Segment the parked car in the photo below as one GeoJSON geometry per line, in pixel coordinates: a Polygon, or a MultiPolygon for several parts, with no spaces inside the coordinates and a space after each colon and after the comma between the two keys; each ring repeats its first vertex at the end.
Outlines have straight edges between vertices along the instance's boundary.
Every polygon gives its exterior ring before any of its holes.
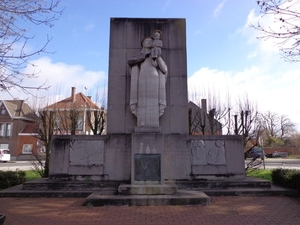
{"type": "Polygon", "coordinates": [[[266,158],[272,158],[273,156],[273,154],[271,153],[267,153],[265,154],[266,158]]]}
{"type": "Polygon", "coordinates": [[[281,152],[275,151],[272,156],[275,158],[276,157],[284,158],[288,157],[288,152],[281,152]]]}
{"type": "Polygon", "coordinates": [[[0,149],[0,161],[5,162],[10,161],[10,157],[11,159],[10,154],[10,153],[9,149],[0,149]]]}
{"type": "Polygon", "coordinates": [[[245,159],[248,158],[259,158],[264,159],[265,157],[265,153],[263,149],[263,148],[258,147],[255,147],[251,148],[244,153],[245,159]]]}

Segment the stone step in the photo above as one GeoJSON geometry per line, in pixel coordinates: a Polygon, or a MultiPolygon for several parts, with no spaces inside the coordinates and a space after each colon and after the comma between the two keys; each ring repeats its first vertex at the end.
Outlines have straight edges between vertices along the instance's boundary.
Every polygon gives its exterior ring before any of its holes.
{"type": "MultiPolygon", "coordinates": [[[[23,183],[23,190],[54,190],[77,191],[89,191],[112,190],[118,193],[118,189],[121,184],[129,185],[129,182],[115,181],[55,181],[44,178],[35,180],[23,183]]],[[[206,190],[217,189],[240,188],[271,188],[271,182],[269,181],[256,178],[246,177],[248,178],[237,180],[188,180],[174,181],[178,189],[195,189],[206,190]]],[[[165,182],[167,184],[171,182],[165,182]]]]}
{"type": "Polygon", "coordinates": [[[149,184],[145,185],[125,184],[121,184],[118,188],[118,194],[121,195],[171,195],[176,194],[177,190],[177,187],[174,182],[169,182],[165,184],[149,184]]]}
{"type": "Polygon", "coordinates": [[[201,191],[187,190],[177,190],[177,193],[173,195],[103,195],[102,193],[96,192],[93,193],[87,197],[83,205],[87,206],[91,206],[117,205],[140,206],[152,206],[175,205],[210,205],[210,197],[205,194],[205,193],[201,191]]]}
{"type": "Polygon", "coordinates": [[[74,191],[91,191],[110,190],[114,190],[116,193],[120,184],[125,182],[117,181],[57,181],[49,180],[46,178],[40,178],[42,179],[38,179],[31,181],[30,181],[23,183],[23,190],[49,190],[53,191],[57,190],[74,191]]]}
{"type": "Polygon", "coordinates": [[[271,182],[267,180],[263,180],[258,178],[246,177],[248,178],[237,180],[192,180],[186,181],[188,180],[181,181],[177,181],[175,182],[177,186],[178,189],[197,189],[206,190],[216,189],[237,188],[271,188],[271,182]]]}

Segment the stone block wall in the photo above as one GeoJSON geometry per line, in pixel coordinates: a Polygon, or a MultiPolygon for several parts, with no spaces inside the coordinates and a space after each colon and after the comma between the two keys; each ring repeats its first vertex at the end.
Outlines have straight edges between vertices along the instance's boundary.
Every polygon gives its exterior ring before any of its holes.
{"type": "MultiPolygon", "coordinates": [[[[52,145],[50,167],[50,177],[56,179],[62,178],[75,179],[109,180],[120,181],[131,181],[131,176],[132,156],[131,152],[132,144],[132,135],[81,136],[75,136],[55,136],[52,141],[52,145]]],[[[164,180],[184,180],[204,178],[230,178],[235,179],[245,177],[245,173],[242,140],[240,136],[201,136],[179,135],[164,135],[164,157],[163,168],[164,180]]]]}

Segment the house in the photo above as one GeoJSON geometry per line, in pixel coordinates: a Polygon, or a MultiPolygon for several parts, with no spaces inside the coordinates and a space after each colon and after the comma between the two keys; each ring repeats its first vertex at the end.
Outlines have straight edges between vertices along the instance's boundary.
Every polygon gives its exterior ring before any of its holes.
{"type": "Polygon", "coordinates": [[[29,124],[33,124],[35,120],[35,113],[24,100],[0,100],[0,148],[6,148],[10,149],[11,159],[16,160],[20,155],[25,154],[32,154],[33,146],[36,145],[36,139],[28,135],[24,135],[22,142],[23,144],[19,143],[19,139],[20,135],[29,124]]]}
{"type": "Polygon", "coordinates": [[[47,106],[39,110],[41,112],[47,112],[51,113],[54,121],[54,134],[61,135],[66,134],[77,135],[103,134],[104,130],[105,116],[106,115],[104,109],[97,106],[91,99],[91,97],[86,96],[81,92],[76,94],[76,88],[72,86],[71,96],[67,98],[53,104],[47,106]]]}
{"type": "Polygon", "coordinates": [[[188,112],[189,118],[189,133],[192,135],[222,135],[222,124],[214,118],[214,111],[213,109],[208,112],[210,113],[207,113],[206,100],[202,98],[202,108],[201,108],[197,105],[191,101],[190,100],[188,104],[189,114],[188,112]]]}

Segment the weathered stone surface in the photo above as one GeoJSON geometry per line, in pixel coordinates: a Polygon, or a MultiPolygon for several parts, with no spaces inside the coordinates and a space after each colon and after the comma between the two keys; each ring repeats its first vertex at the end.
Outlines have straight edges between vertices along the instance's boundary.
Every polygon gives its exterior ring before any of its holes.
{"type": "Polygon", "coordinates": [[[192,176],[196,177],[207,176],[207,175],[214,176],[235,177],[239,178],[241,177],[245,177],[243,146],[242,138],[241,136],[219,135],[214,135],[210,136],[189,136],[190,140],[190,152],[192,160],[192,176]]]}
{"type": "Polygon", "coordinates": [[[165,165],[164,163],[165,173],[166,179],[190,179],[191,168],[188,167],[191,165],[190,158],[189,143],[188,145],[187,138],[189,136],[183,135],[168,135],[166,136],[165,137],[165,165]]]}
{"type": "Polygon", "coordinates": [[[144,184],[144,182],[159,184],[164,184],[164,167],[163,169],[164,161],[164,135],[157,133],[133,133],[132,136],[132,150],[131,155],[132,153],[131,159],[132,161],[131,166],[131,184],[144,184]]]}
{"type": "Polygon", "coordinates": [[[137,181],[156,181],[160,182],[161,180],[161,155],[159,154],[135,154],[134,157],[134,165],[135,169],[134,174],[134,180],[137,181]]]}
{"type": "Polygon", "coordinates": [[[105,152],[104,173],[108,175],[109,180],[130,180],[131,176],[131,135],[109,135],[107,140],[105,152]]]}
{"type": "Polygon", "coordinates": [[[159,29],[163,34],[161,39],[163,43],[162,57],[167,65],[171,67],[168,75],[168,79],[166,83],[166,91],[167,107],[164,113],[159,120],[159,124],[161,124],[163,134],[188,134],[188,118],[187,95],[187,77],[186,54],[186,40],[185,19],[144,19],[122,18],[111,18],[110,41],[110,46],[108,92],[107,134],[129,134],[133,132],[137,122],[135,117],[130,111],[129,105],[130,99],[130,83],[131,77],[129,73],[129,65],[124,66],[130,58],[141,50],[140,42],[143,38],[152,35],[153,31],[159,29]],[[180,77],[180,79],[172,79],[176,77],[180,77]]]}
{"type": "Polygon", "coordinates": [[[121,195],[172,195],[176,194],[177,190],[177,185],[176,187],[175,183],[170,183],[169,181],[169,183],[161,185],[162,184],[156,184],[158,185],[153,184],[145,185],[139,185],[121,184],[118,188],[118,194],[121,195]]]}
{"type": "MultiPolygon", "coordinates": [[[[179,135],[166,135],[155,133],[137,133],[130,135],[85,136],[55,136],[53,140],[53,148],[51,153],[50,176],[64,177],[77,175],[94,176],[98,175],[101,179],[116,180],[122,181],[123,180],[132,181],[133,184],[147,184],[143,181],[136,181],[134,175],[136,170],[133,162],[135,154],[160,154],[161,160],[161,183],[165,180],[179,180],[186,179],[220,177],[229,178],[244,178],[245,174],[242,141],[241,136],[201,136],[179,135]],[[100,154],[89,162],[88,157],[83,154],[83,161],[77,162],[81,153],[76,158],[73,154],[70,161],[70,156],[72,155],[70,147],[76,138],[76,146],[89,146],[88,149],[91,148],[91,155],[94,154],[93,147],[97,143],[104,148],[96,151],[100,154]],[[212,153],[218,153],[219,146],[224,146],[225,156],[221,149],[221,155],[216,154],[216,158],[212,153]],[[199,145],[203,142],[204,149],[199,148],[197,149],[193,148],[195,144],[199,145]],[[219,141],[225,145],[216,146],[219,141]],[[217,160],[220,155],[221,160],[217,160]]],[[[150,183],[160,183],[157,181],[149,181],[150,183]]]]}

